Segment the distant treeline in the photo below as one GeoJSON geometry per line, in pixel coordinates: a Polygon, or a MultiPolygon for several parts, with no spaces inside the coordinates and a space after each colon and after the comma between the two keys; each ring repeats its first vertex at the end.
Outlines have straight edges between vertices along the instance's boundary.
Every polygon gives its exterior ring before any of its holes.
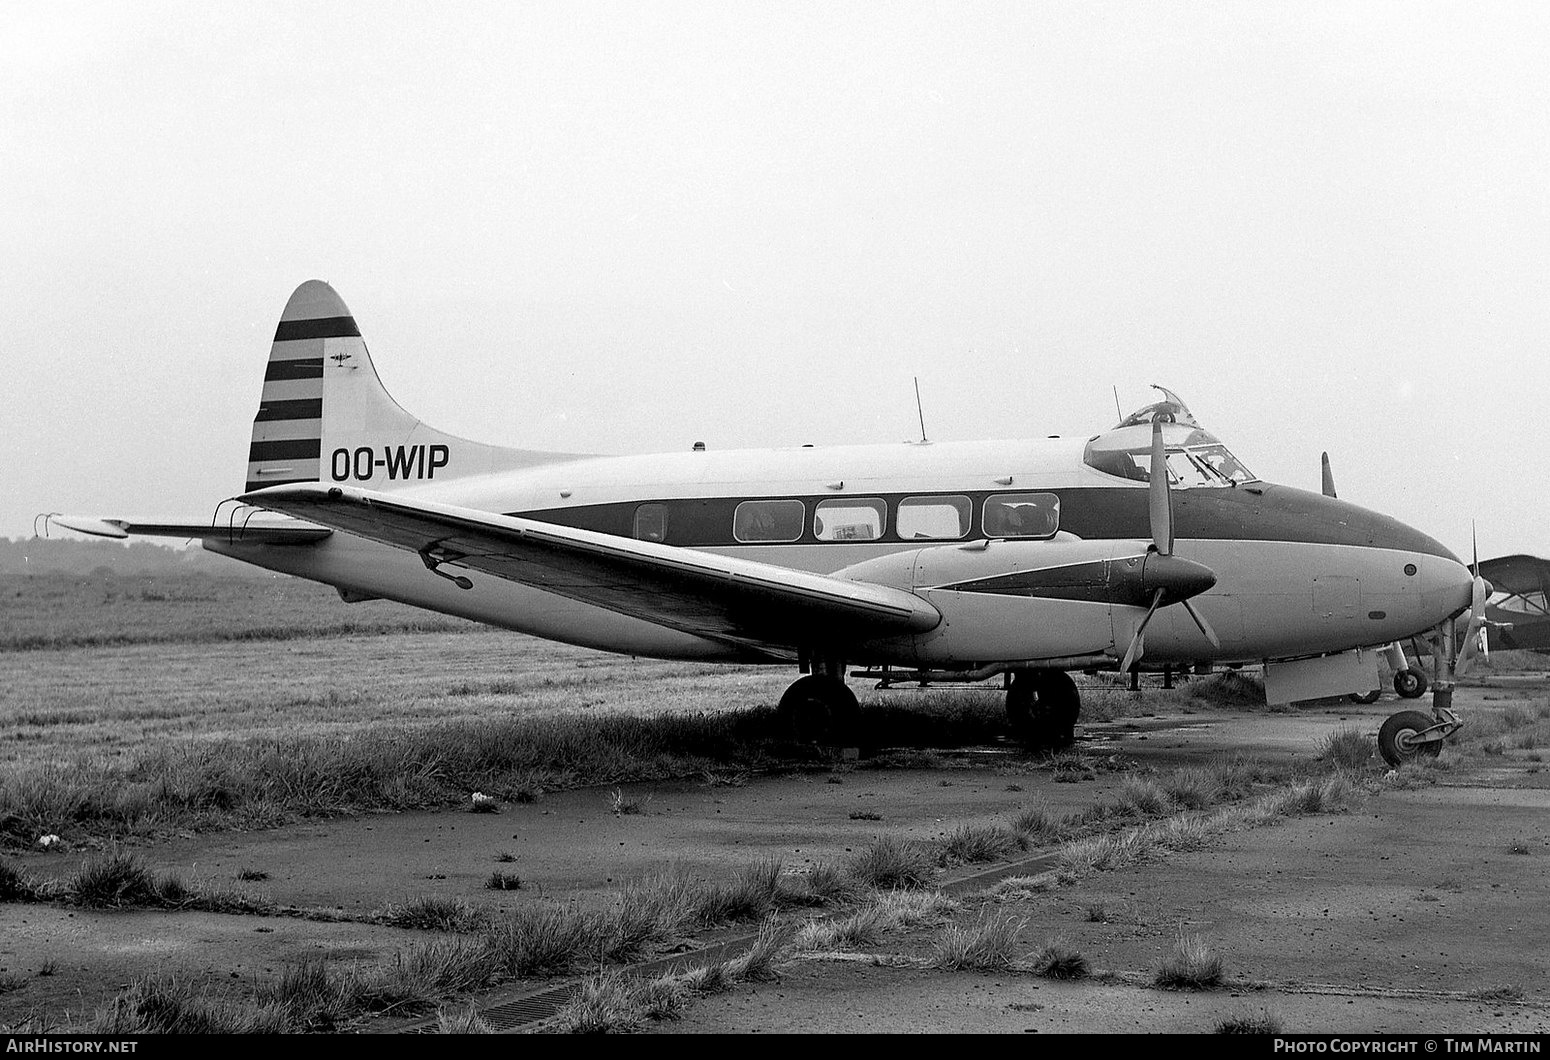
{"type": "Polygon", "coordinates": [[[61,573],[80,575],[99,573],[130,575],[204,572],[212,575],[272,577],[267,571],[208,552],[197,546],[182,548],[142,541],[94,541],[36,537],[19,540],[0,538],[0,575],[61,573]]]}

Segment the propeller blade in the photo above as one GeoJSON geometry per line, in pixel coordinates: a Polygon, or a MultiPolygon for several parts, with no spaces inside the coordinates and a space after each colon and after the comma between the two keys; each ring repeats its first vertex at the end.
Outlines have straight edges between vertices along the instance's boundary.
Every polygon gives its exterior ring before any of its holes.
{"type": "Polygon", "coordinates": [[[1332,498],[1337,497],[1329,455],[1324,451],[1321,455],[1322,477],[1322,495],[1332,498]]]}
{"type": "Polygon", "coordinates": [[[1150,524],[1154,547],[1159,554],[1166,556],[1172,554],[1174,544],[1172,510],[1172,496],[1168,483],[1168,474],[1161,422],[1154,419],[1150,471],[1150,524]]]}
{"type": "Polygon", "coordinates": [[[1192,606],[1188,599],[1179,601],[1192,619],[1214,648],[1220,648],[1221,644],[1218,636],[1198,611],[1192,606]]]}
{"type": "Polygon", "coordinates": [[[1454,668],[1455,677],[1465,673],[1479,649],[1479,634],[1483,624],[1485,608],[1488,593],[1486,581],[1477,574],[1474,578],[1472,592],[1472,603],[1463,643],[1454,668]]]}
{"type": "Polygon", "coordinates": [[[1151,604],[1142,621],[1138,626],[1125,655],[1119,672],[1128,672],[1143,653],[1142,642],[1145,629],[1158,609],[1164,594],[1163,590],[1159,589],[1154,593],[1151,604]]]}

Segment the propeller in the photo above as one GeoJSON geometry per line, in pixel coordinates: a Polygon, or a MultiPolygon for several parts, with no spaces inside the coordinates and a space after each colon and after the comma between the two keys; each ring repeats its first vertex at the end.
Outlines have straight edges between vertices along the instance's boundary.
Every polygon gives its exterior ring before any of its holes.
{"type": "Polygon", "coordinates": [[[1478,544],[1476,531],[1472,523],[1472,563],[1470,569],[1473,577],[1471,609],[1464,640],[1454,668],[1455,677],[1464,674],[1478,651],[1478,639],[1485,617],[1485,606],[1492,587],[1479,573],[1478,544]]]}
{"type": "Polygon", "coordinates": [[[1132,637],[1121,665],[1121,672],[1129,671],[1144,652],[1143,638],[1146,628],[1161,606],[1174,603],[1181,604],[1213,647],[1220,647],[1220,639],[1204,618],[1189,602],[1189,598],[1207,590],[1215,584],[1216,576],[1208,567],[1173,555],[1174,537],[1172,494],[1169,484],[1161,421],[1153,420],[1149,491],[1149,512],[1152,543],[1142,561],[1140,580],[1142,589],[1151,593],[1149,608],[1132,637]]]}
{"type": "Polygon", "coordinates": [[[1328,453],[1324,451],[1321,455],[1322,485],[1322,492],[1325,497],[1336,498],[1337,496],[1332,469],[1328,453]]]}

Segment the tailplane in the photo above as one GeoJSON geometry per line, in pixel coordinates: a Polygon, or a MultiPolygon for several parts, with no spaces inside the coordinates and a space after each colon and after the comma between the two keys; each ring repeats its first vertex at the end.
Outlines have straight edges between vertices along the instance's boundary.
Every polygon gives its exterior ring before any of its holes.
{"type": "Polygon", "coordinates": [[[503,448],[462,439],[431,429],[397,404],[382,385],[350,310],[329,284],[314,280],[301,284],[288,301],[276,331],[264,379],[260,406],[254,421],[245,488],[247,492],[275,485],[312,481],[352,483],[384,490],[572,459],[573,455],[503,448]]]}

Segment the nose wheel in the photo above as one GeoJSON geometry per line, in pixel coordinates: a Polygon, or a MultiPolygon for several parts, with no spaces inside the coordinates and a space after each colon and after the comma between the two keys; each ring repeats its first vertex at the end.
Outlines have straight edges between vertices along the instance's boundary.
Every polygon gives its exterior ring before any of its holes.
{"type": "Polygon", "coordinates": [[[1394,768],[1426,758],[1436,758],[1440,753],[1444,740],[1462,727],[1462,723],[1447,706],[1438,704],[1434,698],[1433,713],[1429,715],[1419,711],[1403,711],[1390,716],[1380,728],[1378,736],[1378,749],[1384,760],[1394,768]]]}

